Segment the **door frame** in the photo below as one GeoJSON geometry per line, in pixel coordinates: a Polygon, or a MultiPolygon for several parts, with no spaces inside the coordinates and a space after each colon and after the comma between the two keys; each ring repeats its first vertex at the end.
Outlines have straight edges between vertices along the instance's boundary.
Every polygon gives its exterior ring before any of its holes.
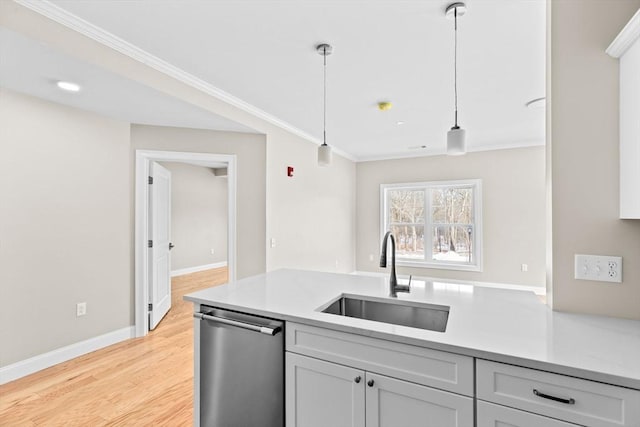
{"type": "Polygon", "coordinates": [[[212,167],[223,163],[227,163],[227,187],[228,207],[227,252],[228,280],[233,281],[236,277],[236,192],[237,188],[236,169],[237,155],[168,151],[136,150],[135,163],[135,227],[134,231],[135,249],[135,305],[134,309],[135,331],[136,338],[147,335],[149,326],[148,315],[149,283],[148,267],[150,262],[147,245],[149,234],[149,188],[148,179],[151,161],[179,162],[207,167],[212,167]]]}

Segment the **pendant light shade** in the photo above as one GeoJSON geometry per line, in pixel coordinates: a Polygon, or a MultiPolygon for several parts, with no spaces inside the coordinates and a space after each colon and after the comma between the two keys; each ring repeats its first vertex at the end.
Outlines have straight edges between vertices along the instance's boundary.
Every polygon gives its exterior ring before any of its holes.
{"type": "Polygon", "coordinates": [[[317,160],[319,166],[328,166],[331,164],[332,156],[332,151],[330,146],[326,142],[326,86],[327,88],[326,79],[326,57],[332,53],[332,46],[328,44],[324,43],[316,46],[317,53],[323,56],[323,132],[323,144],[318,147],[318,155],[317,160]]]}
{"type": "Polygon", "coordinates": [[[447,155],[462,155],[466,153],[466,149],[465,138],[466,131],[460,127],[454,126],[448,131],[447,136],[447,155]]]}
{"type": "Polygon", "coordinates": [[[332,151],[330,146],[329,146],[325,143],[324,143],[318,147],[318,165],[321,166],[328,166],[331,164],[332,158],[332,151]]]}
{"type": "Polygon", "coordinates": [[[445,17],[454,19],[454,101],[455,109],[454,116],[455,118],[453,127],[447,132],[447,155],[462,155],[466,153],[466,140],[465,142],[466,132],[458,125],[457,78],[457,21],[458,17],[463,16],[466,12],[466,5],[460,2],[449,4],[445,12],[445,17]]]}

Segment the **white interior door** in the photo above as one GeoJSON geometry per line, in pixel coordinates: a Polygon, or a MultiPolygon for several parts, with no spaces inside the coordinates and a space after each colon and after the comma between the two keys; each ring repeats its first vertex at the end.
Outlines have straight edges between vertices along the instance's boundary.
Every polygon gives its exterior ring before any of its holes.
{"type": "Polygon", "coordinates": [[[171,308],[171,279],[170,275],[171,265],[170,250],[172,246],[170,241],[171,237],[171,172],[154,161],[150,165],[150,174],[149,195],[150,199],[149,208],[149,226],[150,251],[149,294],[149,329],[153,330],[171,308]]]}

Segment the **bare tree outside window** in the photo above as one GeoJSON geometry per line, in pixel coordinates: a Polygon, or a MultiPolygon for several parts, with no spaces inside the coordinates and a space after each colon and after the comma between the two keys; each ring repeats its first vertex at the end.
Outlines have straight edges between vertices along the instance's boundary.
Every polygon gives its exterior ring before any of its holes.
{"type": "Polygon", "coordinates": [[[396,256],[424,259],[425,202],[425,190],[416,190],[400,189],[389,191],[388,195],[389,217],[389,228],[393,233],[396,239],[396,256]]]}
{"type": "Polygon", "coordinates": [[[476,220],[475,216],[478,200],[474,200],[480,184],[478,180],[450,183],[419,183],[403,185],[391,185],[384,189],[385,229],[393,232],[396,238],[397,259],[430,264],[465,265],[475,265],[477,260],[476,248],[476,220]]]}
{"type": "Polygon", "coordinates": [[[473,216],[473,188],[457,187],[448,187],[431,190],[432,202],[433,238],[433,249],[432,260],[445,260],[455,262],[470,262],[472,258],[473,216]]]}

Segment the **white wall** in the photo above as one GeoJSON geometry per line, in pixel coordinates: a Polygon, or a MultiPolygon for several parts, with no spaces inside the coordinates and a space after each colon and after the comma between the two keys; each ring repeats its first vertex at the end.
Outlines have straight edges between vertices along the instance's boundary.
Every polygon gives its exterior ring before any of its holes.
{"type": "Polygon", "coordinates": [[[551,1],[551,125],[553,245],[553,293],[554,309],[640,319],[640,220],[618,220],[619,193],[619,62],[605,53],[607,47],[640,6],[640,0],[621,0],[615,1],[593,0],[569,1],[551,1]],[[623,282],[618,284],[574,280],[574,254],[618,255],[623,257],[623,282]]]}
{"type": "Polygon", "coordinates": [[[266,244],[265,239],[266,231],[266,195],[265,176],[266,172],[265,149],[265,135],[230,132],[139,125],[131,125],[131,154],[133,159],[137,149],[169,151],[179,151],[222,154],[235,154],[237,158],[237,277],[241,278],[265,272],[266,267],[266,244]]]}
{"type": "Polygon", "coordinates": [[[357,163],[357,269],[364,271],[387,271],[379,268],[380,244],[380,184],[481,178],[482,182],[483,232],[483,272],[475,272],[420,268],[398,267],[399,274],[513,284],[545,287],[545,148],[541,146],[525,148],[469,153],[463,156],[435,156],[357,163]],[[522,272],[520,264],[528,264],[528,272],[522,272]]]}
{"type": "Polygon", "coordinates": [[[130,326],[133,322],[131,274],[131,224],[129,124],[75,109],[0,89],[0,258],[0,367],[60,347],[130,326]],[[87,316],[76,317],[77,302],[87,302],[87,316]]]}
{"type": "Polygon", "coordinates": [[[227,261],[227,206],[227,177],[216,176],[211,168],[176,162],[161,162],[171,173],[171,241],[175,245],[171,252],[171,271],[227,261]]]}

